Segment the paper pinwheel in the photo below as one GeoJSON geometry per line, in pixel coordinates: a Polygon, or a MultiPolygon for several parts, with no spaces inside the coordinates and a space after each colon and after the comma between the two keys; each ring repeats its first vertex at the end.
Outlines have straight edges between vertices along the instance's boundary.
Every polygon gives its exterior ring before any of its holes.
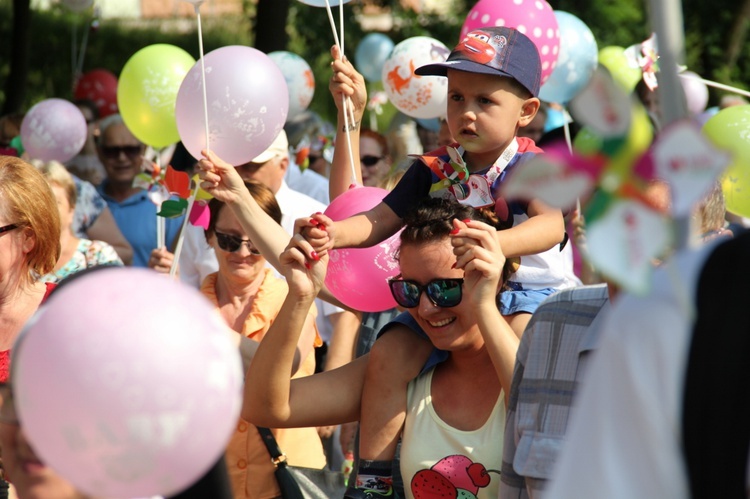
{"type": "Polygon", "coordinates": [[[730,160],[727,155],[714,148],[693,121],[685,120],[674,123],[661,131],[656,141],[652,142],[651,126],[646,113],[640,104],[632,100],[603,72],[597,72],[588,87],[570,104],[584,127],[577,137],[572,152],[563,144],[550,147],[513,172],[501,187],[500,194],[509,200],[535,198],[565,210],[573,208],[578,200],[582,201],[582,210],[587,226],[585,258],[605,277],[634,293],[646,293],[654,262],[666,255],[673,240],[674,226],[672,218],[683,218],[689,216],[695,205],[711,188],[730,160]],[[671,202],[664,203],[654,198],[654,186],[668,188],[671,202]]]}
{"type": "Polygon", "coordinates": [[[184,214],[188,206],[188,200],[192,194],[191,185],[197,190],[196,199],[188,216],[191,224],[202,227],[206,229],[210,220],[210,215],[207,202],[212,196],[199,188],[196,176],[191,184],[191,180],[187,173],[176,170],[169,165],[164,171],[158,165],[152,164],[150,173],[145,172],[136,176],[133,185],[147,190],[149,198],[157,205],[158,209],[157,215],[166,218],[175,218],[184,214]]]}

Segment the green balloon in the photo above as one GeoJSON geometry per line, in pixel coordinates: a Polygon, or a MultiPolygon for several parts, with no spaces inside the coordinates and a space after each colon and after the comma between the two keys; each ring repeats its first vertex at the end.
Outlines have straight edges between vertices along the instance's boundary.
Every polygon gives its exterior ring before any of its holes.
{"type": "MultiPolygon", "coordinates": [[[[175,117],[175,106],[178,91],[183,80],[196,61],[191,55],[181,48],[167,44],[154,44],[139,50],[129,59],[123,68],[118,81],[117,94],[118,107],[125,123],[130,130],[140,141],[157,149],[163,148],[180,140],[175,117]]],[[[195,102],[196,107],[203,104],[195,102]]]]}
{"type": "Polygon", "coordinates": [[[642,77],[642,70],[638,67],[631,66],[625,54],[625,48],[617,46],[609,46],[601,49],[598,57],[599,63],[607,69],[615,81],[628,93],[633,91],[637,83],[642,77]]]}
{"type": "Polygon", "coordinates": [[[725,150],[731,155],[732,159],[723,176],[721,182],[727,210],[743,217],[750,217],[750,132],[750,105],[743,105],[729,107],[722,110],[708,120],[703,127],[702,131],[717,148],[725,150]]]}

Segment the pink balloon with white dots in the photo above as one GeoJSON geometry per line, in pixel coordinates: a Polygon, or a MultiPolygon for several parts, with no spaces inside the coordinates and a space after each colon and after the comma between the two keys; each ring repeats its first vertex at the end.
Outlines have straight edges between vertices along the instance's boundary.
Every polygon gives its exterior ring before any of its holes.
{"type": "Polygon", "coordinates": [[[461,40],[470,31],[484,27],[493,26],[504,26],[516,28],[532,40],[539,51],[542,69],[541,80],[542,84],[546,81],[556,66],[559,50],[560,35],[557,21],[552,8],[546,0],[479,0],[467,15],[460,34],[461,40]]]}

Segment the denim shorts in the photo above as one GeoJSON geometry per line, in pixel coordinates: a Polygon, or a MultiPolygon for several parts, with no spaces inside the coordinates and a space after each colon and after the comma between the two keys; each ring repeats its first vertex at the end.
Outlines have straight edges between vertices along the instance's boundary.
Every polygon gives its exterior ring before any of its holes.
{"type": "MultiPolygon", "coordinates": [[[[510,315],[516,313],[534,313],[542,301],[555,292],[557,288],[547,288],[536,290],[524,290],[520,284],[512,282],[507,283],[509,288],[499,294],[497,300],[497,306],[502,315],[510,315]]],[[[428,336],[409,312],[402,312],[381,328],[378,337],[386,332],[396,324],[404,325],[421,337],[429,341],[428,336]]],[[[421,372],[425,372],[448,358],[450,352],[434,348],[431,353],[421,372]]]]}

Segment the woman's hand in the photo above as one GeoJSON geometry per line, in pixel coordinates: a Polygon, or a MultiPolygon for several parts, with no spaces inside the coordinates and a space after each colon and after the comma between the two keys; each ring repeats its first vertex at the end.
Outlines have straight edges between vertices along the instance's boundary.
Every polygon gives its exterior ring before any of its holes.
{"type": "Polygon", "coordinates": [[[319,256],[308,241],[300,234],[296,234],[290,241],[286,249],[280,256],[281,270],[289,285],[289,291],[301,299],[314,298],[318,293],[324,284],[328,260],[327,252],[319,256]]]}
{"type": "Polygon", "coordinates": [[[160,273],[169,274],[174,261],[174,254],[170,252],[165,248],[157,248],[152,250],[147,264],[149,268],[153,269],[160,273]]]}
{"type": "Polygon", "coordinates": [[[464,296],[470,299],[475,306],[490,303],[495,307],[495,300],[501,285],[502,274],[506,259],[495,236],[496,228],[482,222],[471,220],[458,221],[453,220],[454,229],[451,240],[456,257],[456,268],[464,269],[464,296]]]}
{"type": "Polygon", "coordinates": [[[234,166],[230,165],[210,151],[202,150],[204,158],[200,160],[198,164],[199,170],[199,176],[202,181],[201,188],[205,190],[221,201],[230,204],[240,200],[243,194],[247,193],[247,190],[242,179],[234,166]]]}
{"type": "Polygon", "coordinates": [[[324,254],[329,250],[334,248],[335,226],[333,221],[327,216],[319,212],[314,214],[309,218],[300,218],[295,221],[295,234],[301,234],[310,245],[315,252],[320,256],[324,254]]]}
{"type": "Polygon", "coordinates": [[[329,83],[329,89],[332,95],[334,102],[337,107],[339,114],[343,116],[343,102],[344,98],[349,98],[349,110],[355,119],[357,123],[361,122],[367,103],[367,97],[366,84],[364,78],[346,58],[342,58],[336,46],[332,46],[331,55],[334,59],[331,65],[333,73],[329,83]]]}

